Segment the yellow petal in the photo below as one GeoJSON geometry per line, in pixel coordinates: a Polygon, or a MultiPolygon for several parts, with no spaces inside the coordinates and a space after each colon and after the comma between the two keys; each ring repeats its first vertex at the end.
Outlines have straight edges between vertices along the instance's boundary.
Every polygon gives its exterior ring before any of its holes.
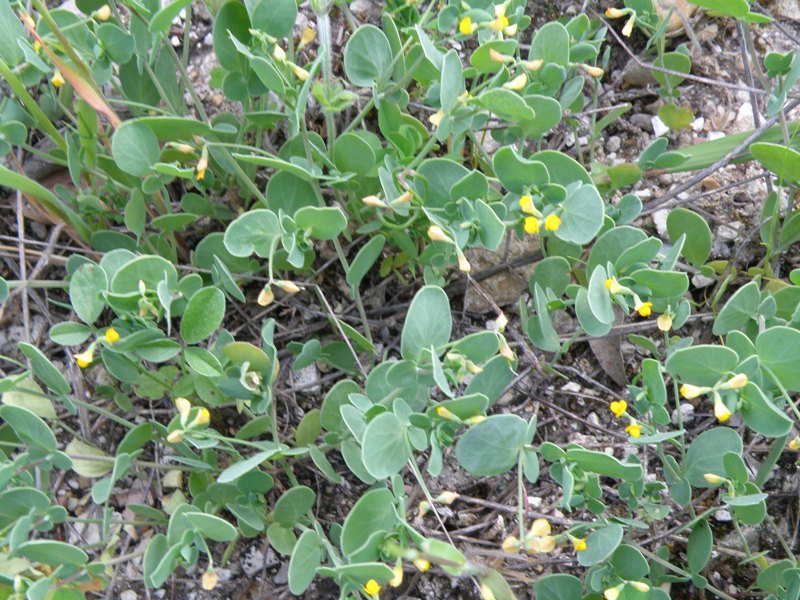
{"type": "Polygon", "coordinates": [[[534,521],[531,526],[530,530],[530,534],[535,536],[540,537],[548,535],[551,531],[551,527],[549,523],[546,519],[540,518],[534,521]]]}
{"type": "Polygon", "coordinates": [[[558,230],[561,224],[561,220],[556,214],[551,214],[546,217],[544,223],[546,231],[554,232],[558,230]]]}
{"type": "Polygon", "coordinates": [[[369,595],[372,596],[376,595],[380,592],[381,588],[380,584],[374,579],[370,579],[364,586],[364,592],[369,595]]]}
{"type": "Polygon", "coordinates": [[[107,343],[112,344],[116,343],[120,338],[120,334],[113,328],[109,328],[104,332],[104,337],[107,343]]]}
{"type": "Polygon", "coordinates": [[[524,229],[526,233],[531,234],[538,234],[540,231],[540,225],[538,219],[535,217],[527,217],[524,221],[524,229]]]}
{"type": "Polygon", "coordinates": [[[202,577],[202,588],[209,591],[214,589],[217,585],[218,581],[218,576],[213,568],[210,568],[206,571],[205,571],[202,577]]]}

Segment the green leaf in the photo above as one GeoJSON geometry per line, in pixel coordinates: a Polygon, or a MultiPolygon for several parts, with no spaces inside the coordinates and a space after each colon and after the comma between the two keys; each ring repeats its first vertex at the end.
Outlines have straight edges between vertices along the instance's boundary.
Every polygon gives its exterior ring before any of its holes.
{"type": "Polygon", "coordinates": [[[77,458],[81,456],[90,457],[94,457],[102,459],[109,459],[108,455],[100,449],[73,438],[63,451],[72,458],[72,468],[79,476],[90,478],[97,478],[102,477],[111,471],[113,467],[113,460],[93,460],[90,458],[77,458]]]}
{"type": "Polygon", "coordinates": [[[604,210],[603,201],[594,185],[582,185],[569,192],[562,205],[561,224],[555,234],[559,239],[580,245],[588,243],[595,237],[602,227],[604,210]]]}
{"type": "Polygon", "coordinates": [[[173,20],[179,15],[180,11],[191,4],[191,0],[175,0],[162,8],[150,19],[149,30],[152,33],[158,33],[164,35],[168,33],[173,20]]]}
{"type": "Polygon", "coordinates": [[[252,37],[250,33],[251,24],[244,4],[230,0],[222,6],[215,16],[213,23],[213,29],[212,33],[214,50],[221,66],[231,72],[242,72],[246,63],[246,59],[240,55],[231,38],[235,38],[244,45],[249,47],[252,37]]]}
{"type": "Polygon", "coordinates": [[[665,125],[674,131],[682,130],[689,128],[694,118],[690,107],[680,107],[670,103],[667,103],[660,108],[658,112],[659,117],[665,125]]]}
{"type": "Polygon", "coordinates": [[[223,519],[213,515],[201,512],[184,512],[183,516],[191,525],[202,533],[204,537],[219,542],[228,542],[234,540],[237,536],[237,531],[235,527],[223,519]]]}
{"type": "Polygon", "coordinates": [[[519,454],[526,441],[527,423],[518,416],[509,414],[491,416],[471,428],[464,433],[456,445],[456,457],[460,465],[471,474],[476,476],[495,475],[505,472],[514,466],[518,460],[519,454]]]}
{"type": "Polygon", "coordinates": [[[797,367],[797,358],[794,352],[788,350],[800,347],[800,331],[788,327],[776,326],[761,332],[756,339],[756,351],[762,365],[768,368],[785,388],[790,391],[800,391],[800,371],[797,367]]]}
{"type": "Polygon", "coordinates": [[[449,342],[452,330],[452,320],[448,298],[445,292],[441,288],[429,285],[422,288],[417,292],[409,307],[401,336],[401,354],[405,359],[418,360],[422,357],[422,353],[431,347],[440,348],[449,342]]]}
{"type": "Polygon", "coordinates": [[[667,231],[673,243],[682,235],[686,234],[686,240],[682,253],[693,266],[700,267],[705,263],[711,253],[712,239],[710,228],[703,217],[693,211],[679,207],[671,210],[667,218],[667,231]]]}
{"type": "Polygon", "coordinates": [[[105,307],[105,302],[101,296],[107,289],[108,283],[105,271],[96,264],[87,263],[80,266],[71,276],[69,288],[69,295],[73,308],[80,319],[90,325],[97,320],[105,307]]]}
{"type": "Polygon", "coordinates": [[[297,17],[298,11],[296,0],[247,0],[245,4],[247,8],[253,28],[263,31],[268,35],[281,40],[286,37],[290,36],[297,17]]]}
{"type": "Polygon", "coordinates": [[[0,408],[0,415],[8,424],[17,436],[23,441],[35,447],[51,452],[55,451],[57,447],[57,442],[55,437],[51,430],[43,420],[32,412],[24,408],[10,405],[5,405],[0,408]]]}
{"type": "Polygon", "coordinates": [[[74,346],[82,344],[93,334],[92,329],[81,323],[70,321],[58,323],[52,327],[48,333],[51,340],[60,345],[69,346],[74,346]]]}
{"type": "Polygon", "coordinates": [[[692,4],[699,6],[715,14],[733,17],[739,19],[748,14],[750,8],[748,0],[692,0],[692,4]]]}
{"type": "Polygon", "coordinates": [[[650,567],[647,561],[639,550],[632,546],[625,544],[621,544],[615,551],[611,558],[611,562],[614,567],[617,576],[623,579],[637,581],[644,579],[650,572],[650,567]]]}
{"type": "Polygon", "coordinates": [[[442,112],[449,113],[455,109],[460,103],[459,98],[465,91],[465,86],[461,60],[456,50],[451,50],[445,54],[442,66],[440,86],[440,104],[442,112]]]}
{"type": "Polygon", "coordinates": [[[293,550],[288,569],[288,583],[290,592],[295,595],[301,595],[306,591],[316,574],[317,569],[321,563],[321,554],[320,549],[321,541],[319,536],[314,530],[306,530],[300,537],[293,550]]]}
{"type": "Polygon", "coordinates": [[[742,453],[743,443],[741,438],[736,431],[727,427],[716,427],[700,434],[689,447],[682,467],[683,473],[692,486],[707,488],[715,486],[704,479],[705,473],[710,473],[725,477],[724,457],[727,452],[742,453]]]}
{"type": "Polygon", "coordinates": [[[347,42],[344,53],[344,66],[347,77],[355,86],[366,87],[372,86],[376,81],[382,81],[391,75],[392,52],[390,44],[383,31],[371,24],[366,24],[359,27],[347,42]]]}
{"type": "Polygon", "coordinates": [[[665,363],[665,367],[668,373],[677,378],[680,382],[700,386],[712,386],[727,373],[733,369],[739,361],[738,355],[731,349],[723,346],[709,345],[700,345],[679,349],[671,354],[665,363]]]}
{"type": "Polygon", "coordinates": [[[32,561],[44,563],[50,565],[68,565],[81,566],[87,563],[89,559],[87,554],[83,550],[65,542],[46,540],[30,540],[22,543],[17,547],[15,554],[28,559],[32,561]]]}
{"type": "Polygon", "coordinates": [[[578,449],[567,449],[567,460],[575,463],[584,470],[605,476],[612,477],[629,481],[640,481],[643,477],[643,471],[641,466],[636,464],[626,464],[621,462],[612,456],[607,455],[603,452],[578,449]]]}
{"type": "Polygon", "coordinates": [[[751,281],[739,289],[731,296],[717,316],[712,329],[713,334],[717,336],[725,335],[731,331],[744,329],[757,315],[759,305],[761,300],[758,282],[751,281]]]}
{"type": "Polygon", "coordinates": [[[689,282],[688,277],[685,273],[673,271],[665,271],[646,268],[635,271],[631,276],[638,284],[649,288],[651,297],[660,298],[671,298],[682,295],[688,290],[689,282]]]}
{"type": "Polygon", "coordinates": [[[306,486],[295,486],[286,491],[276,502],[273,514],[275,521],[289,527],[294,525],[312,509],[316,500],[316,494],[312,489],[306,486]]]}
{"type": "Polygon", "coordinates": [[[359,251],[351,263],[346,278],[347,283],[353,288],[358,288],[361,282],[375,262],[380,256],[385,244],[385,237],[379,234],[368,241],[359,251]]]}
{"type": "Polygon", "coordinates": [[[360,387],[352,380],[345,379],[336,383],[328,392],[325,397],[322,404],[320,419],[321,425],[326,431],[333,432],[337,432],[341,429],[343,422],[339,409],[343,405],[349,402],[348,398],[350,394],[360,392],[360,387]]]}
{"type": "Polygon", "coordinates": [[[376,159],[375,153],[370,145],[361,136],[354,133],[346,133],[339,136],[334,143],[333,154],[333,159],[336,166],[342,173],[353,172],[359,175],[366,175],[372,170],[375,165],[376,159]]]}
{"type": "Polygon", "coordinates": [[[265,209],[256,209],[242,214],[227,227],[224,237],[225,248],[235,257],[248,257],[254,253],[263,258],[269,258],[273,243],[283,234],[277,215],[272,211],[265,209]]]}
{"type": "Polygon", "coordinates": [[[477,99],[478,103],[501,119],[513,123],[517,123],[525,121],[533,121],[536,115],[534,111],[525,101],[521,96],[510,90],[497,87],[488,90],[480,95],[477,99]]]}
{"type": "Polygon", "coordinates": [[[623,530],[621,526],[617,524],[611,524],[594,531],[586,538],[586,550],[579,552],[577,556],[579,564],[583,566],[590,566],[598,563],[609,557],[618,548],[623,536],[623,530]]]}
{"type": "Polygon", "coordinates": [[[71,392],[71,387],[64,376],[38,348],[25,342],[19,342],[18,345],[23,354],[29,359],[32,371],[45,385],[56,393],[62,395],[67,395],[71,392]]]}
{"type": "Polygon", "coordinates": [[[788,434],[792,428],[793,421],[765,396],[759,386],[749,381],[741,392],[742,405],[740,409],[745,423],[753,430],[767,437],[781,437],[788,434]]]}
{"type": "Polygon", "coordinates": [[[538,578],[534,584],[534,595],[537,600],[575,600],[582,597],[582,585],[580,579],[572,575],[566,574],[551,574],[538,578]]]}
{"type": "Polygon", "coordinates": [[[265,373],[270,369],[270,360],[266,353],[261,349],[248,342],[232,342],[225,345],[223,349],[224,354],[235,364],[240,365],[246,362],[250,364],[250,370],[256,370],[265,373]]]}
{"type": "Polygon", "coordinates": [[[51,401],[44,393],[37,383],[28,376],[15,383],[13,388],[3,393],[1,400],[3,404],[20,407],[28,410],[41,418],[50,419],[56,419],[56,412],[51,401]]]}
{"type": "Polygon", "coordinates": [[[523,194],[526,188],[534,185],[542,187],[549,183],[549,174],[544,164],[538,161],[528,160],[519,155],[513,146],[503,146],[493,156],[493,170],[504,187],[510,192],[517,194],[523,194]]]}
{"type": "Polygon", "coordinates": [[[706,518],[696,524],[692,529],[687,542],[687,564],[691,573],[700,573],[704,568],[710,558],[713,547],[713,534],[706,518]]]}
{"type": "Polygon", "coordinates": [[[611,295],[605,285],[607,278],[606,270],[602,266],[598,265],[593,271],[589,281],[587,298],[591,312],[599,322],[607,325],[613,323],[614,317],[611,300],[611,295]]]}
{"type": "Polygon", "coordinates": [[[496,251],[504,238],[506,230],[505,226],[490,205],[480,199],[475,199],[475,209],[477,218],[478,234],[481,245],[491,251],[496,251]]]}
{"type": "Polygon", "coordinates": [[[150,128],[145,125],[134,120],[123,123],[115,132],[112,138],[112,154],[116,163],[124,172],[137,177],[141,177],[148,174],[152,166],[160,159],[160,149],[158,140],[150,128]]]}
{"type": "Polygon", "coordinates": [[[347,228],[347,218],[341,209],[337,207],[312,207],[308,206],[299,209],[295,214],[294,219],[296,224],[300,229],[309,231],[311,237],[320,240],[332,240],[347,228]]]}
{"type": "Polygon", "coordinates": [[[237,462],[229,466],[221,473],[217,479],[218,483],[223,484],[232,482],[256,468],[261,464],[280,453],[278,449],[276,449],[260,452],[245,460],[237,462]]]}
{"type": "Polygon", "coordinates": [[[193,294],[187,304],[181,319],[180,328],[181,336],[187,344],[196,344],[206,339],[215,333],[221,324],[225,314],[225,297],[222,291],[214,287],[206,287],[193,294]]]}
{"type": "Polygon", "coordinates": [[[369,473],[374,477],[378,479],[389,477],[399,472],[405,465],[410,456],[409,446],[406,437],[406,429],[394,413],[386,412],[375,417],[368,423],[362,440],[363,458],[364,465],[369,473]]]}
{"type": "Polygon", "coordinates": [[[759,142],[751,144],[750,149],[754,158],[760,162],[765,168],[776,174],[781,183],[796,183],[800,181],[800,153],[789,146],[778,144],[763,142],[759,142]]]}
{"type": "Polygon", "coordinates": [[[575,308],[578,319],[581,326],[588,334],[594,337],[601,337],[606,335],[611,329],[611,323],[601,323],[594,315],[590,307],[587,289],[582,287],[579,289],[575,304],[575,308]]]}
{"type": "Polygon", "coordinates": [[[350,511],[343,525],[342,529],[340,545],[345,556],[349,556],[361,547],[375,532],[393,530],[397,518],[394,506],[394,496],[388,489],[379,488],[368,491],[360,498],[350,511]]]}
{"type": "Polygon", "coordinates": [[[531,60],[543,60],[545,64],[551,63],[565,67],[569,66],[570,40],[570,36],[568,31],[565,26],[558,22],[552,21],[541,27],[536,33],[531,43],[529,58],[531,60]]]}
{"type": "Polygon", "coordinates": [[[207,377],[218,377],[223,375],[223,369],[217,357],[212,353],[205,349],[197,347],[186,347],[184,350],[184,356],[189,367],[198,374],[207,377]]]}

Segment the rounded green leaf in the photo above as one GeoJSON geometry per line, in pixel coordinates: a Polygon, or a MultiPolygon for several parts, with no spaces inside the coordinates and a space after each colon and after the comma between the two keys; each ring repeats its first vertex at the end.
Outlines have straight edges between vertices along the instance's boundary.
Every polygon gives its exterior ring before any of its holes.
{"type": "Polygon", "coordinates": [[[245,4],[247,8],[253,28],[260,30],[279,40],[290,35],[298,14],[297,4],[296,0],[247,0],[245,4]]]}
{"type": "Polygon", "coordinates": [[[621,479],[628,481],[637,481],[643,479],[643,470],[641,466],[637,464],[626,464],[613,457],[608,455],[603,452],[572,448],[567,451],[567,460],[575,463],[585,471],[596,473],[600,475],[621,479]]]}
{"type": "Polygon", "coordinates": [[[789,146],[781,144],[762,142],[751,144],[750,150],[756,160],[757,160],[767,169],[776,174],[779,179],[783,182],[790,183],[797,183],[800,179],[800,153],[789,146]]]}
{"type": "Polygon", "coordinates": [[[727,427],[716,427],[700,434],[689,447],[682,467],[684,475],[693,487],[715,487],[704,479],[705,473],[710,473],[725,477],[726,473],[724,463],[724,457],[727,452],[733,452],[740,455],[744,446],[741,438],[736,431],[727,427]]]}
{"type": "Polygon", "coordinates": [[[677,378],[680,382],[700,386],[713,386],[724,375],[735,367],[739,360],[738,354],[731,349],[723,346],[709,345],[700,345],[679,349],[671,354],[665,363],[665,367],[668,373],[677,378]]]}
{"type": "Polygon", "coordinates": [[[534,595],[537,600],[574,600],[582,597],[582,585],[580,579],[572,575],[566,574],[552,574],[538,578],[534,584],[534,595]]]}
{"type": "Polygon", "coordinates": [[[334,162],[339,170],[344,173],[353,172],[360,175],[366,175],[371,171],[375,164],[376,159],[375,154],[371,146],[360,136],[354,133],[347,133],[338,137],[334,143],[333,156],[334,162]]]}
{"type": "Polygon", "coordinates": [[[316,498],[315,492],[310,488],[306,486],[296,486],[286,491],[278,500],[275,505],[273,513],[274,519],[277,522],[290,527],[310,511],[314,505],[316,498]]]}
{"type": "Polygon", "coordinates": [[[706,518],[696,524],[692,529],[687,542],[687,564],[690,572],[695,573],[701,572],[710,558],[713,547],[713,534],[706,518]]]}
{"type": "Polygon", "coordinates": [[[385,237],[382,235],[377,235],[368,241],[359,251],[353,260],[347,273],[346,280],[348,284],[354,288],[357,288],[372,266],[380,256],[385,244],[385,237]]]}
{"type": "Polygon", "coordinates": [[[756,339],[756,351],[762,365],[768,368],[785,388],[791,391],[800,391],[800,370],[797,366],[797,357],[793,349],[800,348],[800,331],[788,327],[778,326],[763,331],[756,339]]]}
{"type": "Polygon", "coordinates": [[[699,267],[703,265],[710,255],[712,246],[712,238],[710,229],[704,218],[695,212],[679,207],[671,210],[667,218],[667,229],[670,239],[674,242],[682,235],[686,234],[686,240],[683,249],[683,254],[692,265],[699,267]]]}
{"type": "Polygon", "coordinates": [[[203,536],[214,541],[223,542],[229,542],[236,538],[237,534],[236,528],[225,520],[214,515],[200,512],[186,512],[182,515],[195,528],[201,532],[203,536]]]}
{"type": "Polygon", "coordinates": [[[112,138],[112,154],[116,163],[124,172],[137,177],[141,177],[148,174],[152,166],[160,159],[160,148],[158,140],[152,130],[145,125],[136,121],[127,121],[117,129],[112,138]]]}
{"type": "Polygon", "coordinates": [[[505,472],[514,466],[518,459],[520,451],[526,442],[527,423],[520,417],[510,414],[490,416],[464,433],[456,446],[456,457],[460,465],[471,474],[478,476],[495,475],[505,472]]]}
{"type": "Polygon", "coordinates": [[[290,592],[295,595],[301,595],[306,591],[316,574],[317,568],[321,565],[320,538],[314,530],[306,530],[300,537],[293,550],[288,569],[288,583],[290,592]]]}
{"type": "Polygon", "coordinates": [[[15,554],[35,562],[39,562],[51,565],[70,565],[81,566],[88,562],[88,556],[83,550],[72,545],[64,542],[49,540],[29,540],[19,545],[16,550],[15,554]]]}
{"type": "Polygon", "coordinates": [[[546,24],[537,31],[531,43],[529,55],[529,60],[542,60],[546,63],[553,63],[565,67],[569,66],[570,42],[570,34],[566,27],[560,23],[554,21],[546,24]]]}
{"type": "Polygon", "coordinates": [[[612,306],[610,293],[605,284],[607,277],[606,271],[603,267],[598,265],[594,270],[591,275],[588,287],[588,294],[587,299],[592,313],[599,322],[607,325],[613,323],[614,319],[614,314],[612,306]]]}
{"type": "Polygon", "coordinates": [[[71,387],[64,376],[45,355],[41,350],[34,346],[25,342],[19,342],[18,345],[23,354],[28,358],[33,372],[48,388],[60,395],[66,395],[70,393],[71,387]]]}
{"type": "Polygon", "coordinates": [[[370,24],[366,24],[359,27],[349,40],[345,48],[344,57],[344,66],[348,79],[355,85],[363,87],[371,86],[375,82],[391,75],[392,51],[386,35],[378,28],[370,24]]]}
{"type": "Polygon", "coordinates": [[[189,300],[181,320],[180,329],[181,336],[187,344],[196,344],[206,339],[216,332],[222,322],[225,312],[225,297],[223,292],[217,288],[207,287],[196,292],[189,300]]]}
{"type": "Polygon", "coordinates": [[[57,442],[55,437],[51,430],[43,420],[31,411],[21,407],[8,405],[5,405],[0,408],[0,415],[10,426],[16,435],[23,441],[35,447],[43,449],[51,452],[56,450],[57,446],[57,442]]]}
{"type": "Polygon", "coordinates": [[[248,257],[254,253],[263,258],[269,258],[271,249],[276,238],[282,235],[282,230],[277,215],[272,211],[265,209],[256,209],[243,214],[238,217],[227,227],[224,237],[224,244],[229,253],[235,257],[248,257]]]}
{"type": "Polygon", "coordinates": [[[394,413],[385,412],[372,419],[367,425],[362,440],[363,457],[364,466],[373,477],[380,479],[392,476],[401,470],[410,456],[409,446],[406,437],[406,429],[394,413]]]}
{"type": "Polygon", "coordinates": [[[394,495],[386,488],[377,488],[369,491],[362,496],[352,508],[345,521],[342,528],[340,545],[345,556],[349,556],[363,545],[376,531],[388,531],[394,528],[397,519],[394,506],[394,495]]]}
{"type": "Polygon", "coordinates": [[[731,296],[717,316],[714,323],[712,332],[715,336],[724,335],[732,331],[744,329],[757,315],[761,297],[758,283],[751,281],[739,289],[731,296]]]}
{"type": "Polygon", "coordinates": [[[90,325],[94,323],[103,311],[105,303],[101,295],[107,290],[108,283],[105,271],[98,265],[87,263],[80,266],[73,274],[70,279],[69,292],[70,300],[76,313],[81,320],[90,325]]]}
{"type": "Polygon", "coordinates": [[[83,442],[74,437],[65,448],[65,453],[72,458],[72,468],[79,476],[90,478],[98,478],[104,476],[112,470],[113,466],[113,461],[109,460],[102,460],[109,458],[107,454],[101,450],[95,447],[83,442]],[[100,460],[94,460],[92,457],[100,460]]]}
{"type": "Polygon", "coordinates": [[[602,199],[596,188],[592,185],[582,185],[569,193],[562,205],[561,224],[555,235],[562,240],[580,245],[590,242],[600,230],[603,224],[604,209],[602,199]]]}
{"type": "Polygon", "coordinates": [[[245,57],[241,56],[230,37],[234,37],[245,46],[249,46],[252,37],[250,31],[251,25],[245,5],[239,2],[231,1],[224,4],[215,16],[212,35],[214,50],[221,66],[232,72],[241,72],[246,61],[245,57]]]}
{"type": "Polygon", "coordinates": [[[452,321],[448,297],[442,289],[436,286],[425,286],[416,293],[409,307],[401,336],[401,353],[404,359],[419,360],[423,352],[431,347],[440,348],[449,342],[452,331],[452,321]]]}
{"type": "Polygon", "coordinates": [[[4,404],[21,407],[26,409],[38,416],[47,419],[56,419],[56,412],[52,402],[44,393],[37,383],[30,378],[26,377],[15,384],[13,388],[3,393],[0,401],[4,404]]]}
{"type": "Polygon", "coordinates": [[[781,437],[788,434],[792,428],[793,421],[764,395],[763,391],[754,382],[749,382],[741,392],[742,403],[741,412],[745,423],[753,430],[767,437],[781,437]]]}
{"type": "Polygon", "coordinates": [[[594,531],[585,539],[587,548],[577,554],[578,562],[583,566],[590,566],[598,563],[609,557],[618,548],[623,536],[623,530],[621,526],[617,524],[611,524],[607,526],[594,531]]]}

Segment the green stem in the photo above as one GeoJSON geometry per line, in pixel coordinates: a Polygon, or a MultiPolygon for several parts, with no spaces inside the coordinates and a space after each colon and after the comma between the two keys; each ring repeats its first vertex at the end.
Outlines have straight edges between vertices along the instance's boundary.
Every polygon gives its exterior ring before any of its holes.
{"type": "MultiPolygon", "coordinates": [[[[691,578],[692,574],[678,567],[663,559],[656,554],[649,551],[642,547],[637,545],[636,548],[650,560],[684,577],[691,578]]],[[[707,584],[706,589],[717,595],[724,600],[737,600],[711,584],[707,584]]]]}

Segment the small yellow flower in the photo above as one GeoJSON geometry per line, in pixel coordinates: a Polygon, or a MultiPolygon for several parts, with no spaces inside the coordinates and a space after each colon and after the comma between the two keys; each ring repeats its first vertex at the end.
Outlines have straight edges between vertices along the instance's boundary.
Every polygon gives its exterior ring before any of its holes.
{"type": "Polygon", "coordinates": [[[496,326],[498,331],[502,332],[508,324],[508,319],[502,310],[495,321],[496,326]]]}
{"type": "Polygon", "coordinates": [[[427,500],[423,500],[419,502],[416,517],[417,520],[421,519],[429,512],[430,508],[430,504],[427,500]]]}
{"type": "Polygon", "coordinates": [[[522,61],[521,64],[529,71],[533,72],[537,71],[542,67],[543,63],[543,59],[537,59],[530,61],[522,61]]]}
{"type": "Polygon", "coordinates": [[[648,317],[652,314],[652,310],[653,302],[641,302],[641,301],[636,304],[635,309],[641,317],[648,317]]]}
{"type": "Polygon", "coordinates": [[[556,214],[551,214],[546,217],[544,222],[545,230],[550,232],[554,232],[559,229],[561,224],[561,220],[556,214]]]}
{"type": "Polygon", "coordinates": [[[371,596],[375,596],[380,592],[381,588],[380,584],[374,579],[370,579],[364,586],[364,591],[367,595],[371,596]]]}
{"type": "Polygon", "coordinates": [[[94,344],[91,344],[84,352],[74,355],[75,360],[80,368],[87,368],[91,364],[93,360],[94,348],[94,344]]]}
{"type": "Polygon", "coordinates": [[[468,16],[463,17],[459,24],[459,32],[463,35],[469,36],[474,32],[477,26],[473,24],[471,18],[468,16]]]}
{"type": "Polygon", "coordinates": [[[796,436],[789,442],[788,446],[790,450],[797,451],[800,447],[800,436],[796,436]]]}
{"type": "Polygon", "coordinates": [[[703,477],[705,481],[711,484],[718,485],[724,482],[723,478],[715,474],[711,473],[704,473],[703,477]]]}
{"type": "Polygon", "coordinates": [[[503,551],[510,554],[515,554],[519,552],[521,545],[520,541],[514,536],[509,536],[503,540],[502,547],[503,551]]]}
{"type": "Polygon", "coordinates": [[[639,438],[641,435],[641,425],[637,423],[632,423],[626,427],[625,430],[628,433],[634,438],[639,438]]]}
{"type": "Polygon", "coordinates": [[[282,63],[286,61],[286,53],[280,45],[276,45],[273,54],[273,58],[278,61],[282,63]]]}
{"type": "Polygon", "coordinates": [[[175,444],[179,443],[184,440],[183,430],[175,430],[170,432],[167,438],[167,442],[171,444],[175,444]]]}
{"type": "Polygon", "coordinates": [[[632,14],[626,23],[622,30],[622,35],[626,37],[630,37],[632,33],[635,22],[635,14],[632,14]]]}
{"type": "Polygon", "coordinates": [[[515,61],[513,56],[503,54],[493,49],[489,49],[489,56],[490,60],[500,63],[505,63],[515,61]]]}
{"type": "Polygon", "coordinates": [[[208,160],[207,156],[203,155],[198,162],[196,166],[196,177],[198,181],[203,180],[208,166],[208,160]]]}
{"type": "Polygon", "coordinates": [[[551,526],[547,520],[543,518],[539,518],[534,520],[530,528],[529,533],[531,535],[539,537],[547,535],[551,533],[551,526]]]}
{"type": "Polygon", "coordinates": [[[580,65],[583,70],[591,76],[598,78],[603,76],[604,72],[601,68],[589,65],[580,65]]]}
{"type": "Polygon", "coordinates": [[[723,389],[739,389],[744,387],[748,384],[748,379],[747,375],[743,373],[737,374],[722,386],[723,389]]]}
{"type": "Polygon", "coordinates": [[[458,262],[459,270],[465,273],[471,273],[471,265],[464,255],[459,252],[458,255],[458,262]]]}
{"type": "Polygon", "coordinates": [[[427,233],[429,238],[434,241],[440,241],[444,242],[453,243],[451,239],[442,229],[442,228],[436,225],[429,226],[427,233]]]}
{"type": "Polygon", "coordinates": [[[683,384],[680,388],[680,394],[686,399],[693,399],[698,397],[706,393],[705,388],[703,388],[689,384],[683,384]]]}
{"type": "Polygon", "coordinates": [[[540,225],[539,220],[535,217],[531,217],[524,218],[524,229],[526,233],[531,234],[539,234],[540,230],[540,225]]]}
{"type": "Polygon", "coordinates": [[[619,284],[615,277],[610,277],[605,282],[605,286],[608,291],[612,294],[619,294],[623,292],[625,288],[619,284]]]}
{"type": "Polygon", "coordinates": [[[618,600],[619,597],[624,584],[622,584],[613,588],[605,589],[603,596],[605,600],[618,600]]]}
{"type": "Polygon", "coordinates": [[[104,332],[104,337],[107,343],[112,344],[116,343],[120,338],[120,334],[113,328],[109,328],[104,332]]]}
{"type": "Polygon", "coordinates": [[[532,539],[527,542],[527,549],[533,553],[544,554],[552,552],[556,546],[556,539],[552,536],[547,535],[532,539]]]}
{"type": "Polygon", "coordinates": [[[672,318],[669,314],[665,313],[660,315],[657,319],[657,325],[658,329],[664,332],[668,332],[672,327],[673,322],[672,318]]]}
{"type": "Polygon", "coordinates": [[[217,585],[218,581],[218,576],[213,568],[209,567],[202,576],[202,588],[209,591],[214,589],[217,585]]]}
{"type": "Polygon", "coordinates": [[[306,26],[303,30],[301,34],[301,42],[304,46],[308,44],[315,39],[316,35],[315,30],[310,27],[306,26]]]}
{"type": "Polygon", "coordinates": [[[269,285],[266,285],[261,291],[258,296],[257,301],[258,304],[263,307],[270,305],[274,300],[274,293],[269,285]]]}
{"type": "Polygon", "coordinates": [[[402,564],[399,560],[392,570],[393,572],[393,577],[388,582],[391,587],[398,587],[403,583],[404,572],[402,564]]]}
{"type": "Polygon", "coordinates": [[[418,558],[413,561],[413,563],[420,572],[426,573],[430,569],[431,565],[427,559],[423,558],[418,558]]]}
{"type": "Polygon", "coordinates": [[[731,413],[726,406],[718,396],[714,403],[714,413],[716,418],[721,422],[725,422],[731,417],[731,413]]]}
{"type": "Polygon", "coordinates": [[[403,204],[410,201],[413,197],[413,194],[409,191],[407,191],[402,194],[392,201],[392,204],[403,204]]]}
{"type": "Polygon", "coordinates": [[[59,88],[66,82],[59,70],[56,70],[51,80],[54,87],[59,88]]]}
{"type": "Polygon", "coordinates": [[[34,51],[38,54],[40,51],[42,47],[40,42],[37,40],[38,41],[34,41],[33,46],[34,51]]]}
{"type": "Polygon", "coordinates": [[[514,36],[517,32],[518,28],[518,24],[515,23],[515,24],[507,26],[507,27],[503,29],[503,33],[508,36],[514,36]]]}
{"type": "Polygon", "coordinates": [[[647,583],[639,581],[629,581],[628,584],[635,588],[637,591],[645,593],[650,591],[650,587],[647,583]]]}
{"type": "Polygon", "coordinates": [[[496,600],[496,597],[490,587],[484,582],[481,582],[480,588],[481,600],[496,600]]]}
{"type": "Polygon", "coordinates": [[[300,292],[301,288],[296,284],[292,281],[286,280],[274,280],[275,285],[285,292],[289,294],[295,294],[300,292]]]}
{"type": "Polygon", "coordinates": [[[522,195],[519,200],[519,205],[522,212],[529,214],[535,214],[536,211],[534,203],[531,195],[522,195]]]}
{"type": "Polygon", "coordinates": [[[448,505],[452,504],[456,500],[461,496],[457,492],[449,491],[445,491],[440,494],[436,499],[437,502],[448,505]]]}
{"type": "Polygon", "coordinates": [[[487,417],[483,415],[477,415],[472,417],[471,417],[464,420],[464,423],[469,424],[467,425],[473,426],[478,424],[484,421],[487,417]]]}
{"type": "Polygon", "coordinates": [[[605,12],[605,16],[609,18],[615,19],[624,17],[628,12],[627,10],[622,10],[614,8],[607,8],[605,12]]]}
{"type": "Polygon", "coordinates": [[[296,77],[301,81],[306,81],[309,76],[309,72],[305,69],[296,65],[292,65],[292,69],[296,77]]]}
{"type": "Polygon", "coordinates": [[[499,32],[503,30],[509,26],[509,22],[507,17],[505,15],[506,8],[505,4],[498,4],[500,5],[495,5],[494,10],[496,18],[490,23],[490,27],[495,31],[499,32]]]}
{"type": "Polygon", "coordinates": [[[100,21],[106,21],[112,16],[111,10],[108,4],[106,4],[94,12],[95,18],[100,21]]]}
{"type": "Polygon", "coordinates": [[[444,116],[444,113],[441,111],[437,111],[437,112],[429,117],[429,121],[435,126],[438,127],[444,116]]]}
{"type": "Polygon", "coordinates": [[[192,406],[189,400],[183,397],[179,397],[175,399],[175,404],[179,414],[183,417],[187,417],[192,408],[192,406]]]}
{"type": "Polygon", "coordinates": [[[508,89],[515,91],[519,91],[525,88],[528,82],[527,77],[523,72],[522,74],[518,75],[511,80],[505,83],[502,87],[508,89]]]}
{"type": "Polygon", "coordinates": [[[581,538],[573,538],[571,539],[575,552],[581,552],[587,550],[587,545],[585,539],[581,538]]]}
{"type": "Polygon", "coordinates": [[[201,407],[199,410],[197,415],[193,421],[190,426],[195,427],[206,425],[210,422],[210,413],[207,408],[201,407]]]}
{"type": "Polygon", "coordinates": [[[623,414],[624,415],[627,409],[627,402],[624,400],[617,401],[612,401],[609,406],[610,409],[616,418],[620,418],[623,414]]]}
{"type": "Polygon", "coordinates": [[[437,415],[444,419],[455,421],[460,421],[459,417],[458,417],[448,409],[443,406],[437,406],[436,411],[437,415]]]}
{"type": "Polygon", "coordinates": [[[503,343],[498,350],[500,354],[510,361],[515,361],[516,357],[514,353],[507,343],[503,343]]]}

